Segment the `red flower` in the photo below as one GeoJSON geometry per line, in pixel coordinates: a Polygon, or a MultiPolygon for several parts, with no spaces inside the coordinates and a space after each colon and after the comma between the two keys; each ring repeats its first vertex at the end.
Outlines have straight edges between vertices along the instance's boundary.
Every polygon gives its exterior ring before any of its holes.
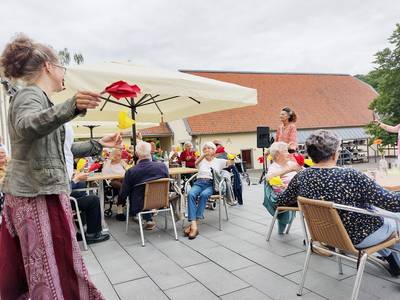
{"type": "Polygon", "coordinates": [[[129,85],[127,82],[123,81],[117,81],[106,87],[104,91],[108,93],[117,99],[128,97],[129,98],[133,98],[137,96],[137,94],[141,92],[140,88],[136,85],[129,85]]]}

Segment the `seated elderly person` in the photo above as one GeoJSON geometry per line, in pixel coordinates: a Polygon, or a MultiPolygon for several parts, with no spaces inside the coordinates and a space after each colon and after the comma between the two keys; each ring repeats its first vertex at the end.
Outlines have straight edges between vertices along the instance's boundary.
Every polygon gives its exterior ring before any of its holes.
{"type": "MultiPolygon", "coordinates": [[[[269,166],[268,171],[266,175],[266,179],[269,183],[275,194],[282,192],[288,185],[291,180],[298,172],[302,170],[302,167],[294,160],[292,156],[288,151],[288,145],[284,142],[276,142],[271,145],[269,150],[273,160],[273,163],[269,166]],[[280,177],[279,185],[272,182],[274,177],[280,177]]],[[[294,212],[285,212],[278,215],[278,233],[283,234],[287,226],[291,221],[294,216],[294,212]]],[[[270,202],[266,206],[267,210],[273,215],[275,211],[273,200],[275,200],[275,196],[273,199],[269,198],[270,202]]],[[[266,197],[268,194],[266,192],[266,197]]]]}
{"type": "MultiPolygon", "coordinates": [[[[122,186],[123,177],[125,173],[128,168],[128,166],[126,162],[122,160],[122,151],[119,149],[114,149],[111,154],[111,158],[104,162],[102,170],[102,174],[106,176],[115,176],[113,175],[121,176],[121,180],[120,178],[110,180],[110,185],[112,186],[115,195],[118,195],[122,186]]],[[[124,221],[125,217],[123,213],[123,207],[126,202],[122,200],[122,202],[118,200],[117,205],[117,212],[116,219],[120,221],[124,221]]]]}
{"type": "Polygon", "coordinates": [[[225,159],[229,158],[226,156],[228,155],[226,151],[225,150],[224,146],[223,146],[221,141],[217,139],[216,139],[212,141],[215,144],[216,148],[216,158],[225,159]]]}
{"type": "Polygon", "coordinates": [[[178,147],[176,145],[172,145],[171,148],[171,152],[169,154],[169,164],[172,166],[179,166],[179,158],[181,153],[178,151],[178,147]]]}
{"type": "Polygon", "coordinates": [[[199,232],[197,224],[199,220],[204,218],[203,214],[205,209],[208,198],[213,194],[213,188],[212,181],[213,177],[211,168],[212,169],[219,171],[233,164],[233,161],[227,161],[229,160],[215,158],[215,154],[216,146],[211,141],[204,144],[202,151],[204,153],[196,160],[195,164],[198,169],[197,178],[189,192],[188,197],[188,220],[190,224],[184,231],[185,236],[188,236],[190,240],[196,238],[199,232]]]}
{"type": "Polygon", "coordinates": [[[193,144],[190,142],[188,141],[184,143],[184,149],[180,155],[179,160],[182,166],[184,165],[189,168],[195,168],[196,157],[195,152],[193,149],[193,144]]]}
{"type": "MultiPolygon", "coordinates": [[[[145,182],[163,178],[168,178],[169,174],[168,169],[164,163],[151,161],[151,146],[149,143],[142,141],[138,141],[136,148],[136,155],[138,158],[137,164],[126,172],[121,191],[118,198],[119,202],[125,202],[127,197],[129,196],[130,206],[130,210],[129,214],[135,215],[143,209],[144,202],[145,182]]],[[[146,222],[145,230],[150,230],[154,229],[156,225],[152,218],[152,214],[144,214],[143,217],[146,222]]]]}
{"type": "Polygon", "coordinates": [[[273,178],[278,176],[281,178],[283,185],[280,186],[272,185],[272,187],[275,193],[279,193],[280,192],[287,187],[292,178],[300,171],[302,170],[302,167],[293,159],[291,154],[288,151],[288,145],[284,142],[276,142],[271,145],[269,150],[271,157],[272,155],[273,163],[269,166],[266,178],[268,181],[273,178]]]}
{"type": "Polygon", "coordinates": [[[74,189],[78,189],[85,188],[89,173],[78,173],[73,176],[71,185],[72,191],[71,196],[76,198],[78,204],[78,208],[83,214],[82,216],[85,221],[87,226],[86,233],[77,233],[77,237],[78,241],[81,240],[80,234],[85,234],[87,244],[91,244],[100,242],[108,240],[110,236],[106,233],[102,234],[102,231],[100,201],[99,197],[95,195],[89,195],[83,191],[73,191],[74,189]]]}
{"type": "MultiPolygon", "coordinates": [[[[293,178],[285,191],[278,195],[277,205],[284,206],[297,206],[297,196],[302,196],[308,198],[334,202],[340,204],[362,208],[365,208],[372,205],[393,212],[400,212],[400,195],[385,190],[374,181],[361,172],[351,168],[341,168],[336,166],[339,153],[340,139],[333,133],[326,130],[316,130],[306,141],[306,150],[314,163],[313,167],[308,168],[298,174],[293,178]]],[[[396,223],[391,219],[373,216],[340,210],[338,212],[350,238],[356,248],[364,248],[373,246],[386,240],[396,231],[396,223]]],[[[380,254],[388,261],[391,273],[394,277],[400,274],[399,255],[385,248],[380,254]]],[[[400,250],[400,245],[396,243],[395,247],[400,250]]]]}

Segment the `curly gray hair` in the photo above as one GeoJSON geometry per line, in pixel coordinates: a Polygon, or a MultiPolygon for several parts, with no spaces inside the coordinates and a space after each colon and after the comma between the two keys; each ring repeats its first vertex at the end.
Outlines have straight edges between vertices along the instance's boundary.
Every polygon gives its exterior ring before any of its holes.
{"type": "Polygon", "coordinates": [[[327,161],[338,149],[340,145],[341,140],[336,134],[331,131],[325,130],[317,130],[312,133],[307,139],[305,144],[307,153],[316,164],[322,161],[327,161]]]}

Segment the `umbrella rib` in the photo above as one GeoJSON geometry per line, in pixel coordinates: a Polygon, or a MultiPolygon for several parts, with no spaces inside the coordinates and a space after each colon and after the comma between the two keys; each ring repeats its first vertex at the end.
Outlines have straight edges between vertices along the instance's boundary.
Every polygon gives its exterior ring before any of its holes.
{"type": "MultiPolygon", "coordinates": [[[[118,105],[124,106],[130,108],[132,107],[126,104],[123,104],[123,103],[112,100],[111,99],[100,96],[99,98],[108,101],[106,102],[110,102],[118,105]]],[[[103,106],[104,108],[104,105],[103,106]]]]}
{"type": "Polygon", "coordinates": [[[143,103],[141,102],[145,100],[144,99],[150,94],[146,94],[140,98],[136,103],[136,105],[143,103]]]}
{"type": "MultiPolygon", "coordinates": [[[[152,101],[154,101],[154,104],[156,104],[156,103],[165,101],[180,97],[181,96],[173,96],[168,98],[152,101]]],[[[140,105],[138,106],[143,106],[153,104],[153,102],[149,103],[148,102],[140,105]]]]}
{"type": "Polygon", "coordinates": [[[150,94],[150,98],[139,103],[137,103],[136,102],[135,107],[144,106],[142,105],[152,104],[152,102],[149,102],[156,98],[160,96],[158,93],[158,95],[152,96],[150,94]]]}
{"type": "Polygon", "coordinates": [[[156,101],[155,101],[153,97],[153,103],[155,104],[161,115],[163,115],[163,113],[160,108],[156,101]]]}
{"type": "Polygon", "coordinates": [[[190,99],[199,104],[201,103],[201,102],[192,97],[187,97],[190,99]]]}
{"type": "MultiPolygon", "coordinates": [[[[107,103],[110,99],[111,96],[109,95],[105,100],[104,104],[103,105],[100,109],[100,111],[102,111],[107,103]]],[[[103,99],[105,98],[101,97],[99,97],[103,99]]]]}

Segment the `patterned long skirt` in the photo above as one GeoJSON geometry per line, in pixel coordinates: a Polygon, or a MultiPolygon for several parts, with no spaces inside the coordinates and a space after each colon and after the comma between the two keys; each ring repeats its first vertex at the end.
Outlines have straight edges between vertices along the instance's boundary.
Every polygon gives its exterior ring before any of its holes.
{"type": "Polygon", "coordinates": [[[69,197],[64,194],[60,195],[39,196],[34,198],[15,197],[11,195],[5,195],[5,200],[3,212],[3,220],[0,232],[0,300],[18,300],[22,299],[41,300],[92,300],[105,299],[89,279],[87,270],[83,261],[75,234],[69,197]]]}

